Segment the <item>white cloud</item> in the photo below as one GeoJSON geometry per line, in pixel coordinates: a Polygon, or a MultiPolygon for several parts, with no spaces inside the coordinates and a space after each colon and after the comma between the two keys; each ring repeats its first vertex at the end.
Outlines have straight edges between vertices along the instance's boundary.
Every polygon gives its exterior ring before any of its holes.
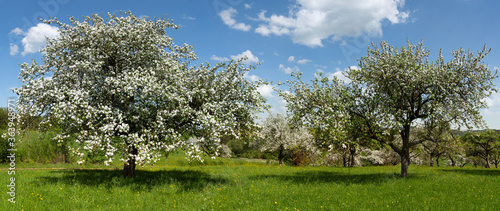
{"type": "Polygon", "coordinates": [[[306,63],[311,62],[311,60],[305,59],[300,59],[302,60],[298,60],[297,63],[300,64],[308,64],[306,63]]]}
{"type": "Polygon", "coordinates": [[[247,25],[243,23],[238,23],[231,26],[231,27],[238,30],[244,31],[248,31],[252,28],[251,27],[250,25],[247,25]]]}
{"type": "MultiPolygon", "coordinates": [[[[259,63],[259,58],[253,54],[250,50],[248,50],[236,55],[232,55],[229,57],[233,60],[237,60],[241,59],[245,57],[248,59],[243,61],[245,62],[243,63],[259,63]]],[[[212,60],[221,62],[226,61],[228,61],[231,60],[226,57],[219,57],[215,55],[213,55],[209,58],[212,60]]]]}
{"type": "MultiPolygon", "coordinates": [[[[331,80],[335,77],[340,80],[346,83],[350,83],[352,81],[344,75],[348,69],[359,69],[359,67],[355,66],[351,66],[342,71],[340,68],[335,68],[335,72],[334,73],[330,72],[327,72],[323,74],[324,77],[328,77],[331,80]]],[[[319,69],[317,69],[317,71],[323,73],[323,70],[319,69]]]]}
{"type": "Polygon", "coordinates": [[[11,43],[9,45],[10,55],[12,56],[16,55],[19,51],[19,46],[11,43]]]}
{"type": "Polygon", "coordinates": [[[225,57],[219,57],[215,55],[212,55],[210,59],[212,60],[221,62],[222,61],[229,61],[229,59],[225,57]]]}
{"type": "Polygon", "coordinates": [[[500,107],[500,93],[493,93],[490,97],[486,98],[485,101],[487,105],[489,108],[489,109],[493,108],[500,107]]]}
{"type": "MultiPolygon", "coordinates": [[[[485,99],[484,100],[489,108],[483,109],[481,109],[481,113],[487,125],[490,129],[500,129],[500,124],[499,126],[498,120],[500,117],[500,93],[493,93],[492,95],[485,99]]],[[[499,87],[494,87],[497,88],[499,87]]]]}
{"type": "Polygon", "coordinates": [[[259,62],[259,58],[257,56],[253,55],[251,51],[249,50],[247,50],[241,53],[241,54],[229,56],[234,60],[237,60],[241,58],[247,57],[247,61],[246,59],[245,62],[252,63],[257,63],[259,62]]]}
{"type": "Polygon", "coordinates": [[[273,86],[269,84],[264,84],[260,85],[257,89],[257,90],[262,96],[271,98],[274,97],[273,92],[272,94],[273,90],[273,86]]]}
{"type": "Polygon", "coordinates": [[[189,20],[196,20],[196,18],[195,17],[183,15],[182,18],[182,19],[189,20]]]}
{"type": "Polygon", "coordinates": [[[312,61],[308,59],[305,59],[295,60],[295,57],[294,56],[290,56],[287,60],[289,62],[295,62],[299,64],[306,64],[310,62],[312,61]]]}
{"type": "Polygon", "coordinates": [[[297,0],[296,4],[289,12],[288,16],[274,14],[268,17],[265,16],[266,11],[259,12],[257,20],[264,22],[256,28],[255,32],[265,36],[275,35],[279,36],[284,35],[289,35],[294,43],[300,44],[312,47],[323,46],[323,40],[330,39],[334,41],[338,41],[345,37],[356,37],[365,34],[372,36],[378,36],[382,35],[382,21],[387,19],[393,24],[402,23],[406,22],[409,17],[409,12],[400,11],[400,8],[404,6],[404,0],[380,0],[376,1],[368,0],[349,1],[339,0],[297,0]]]}
{"type": "Polygon", "coordinates": [[[314,67],[323,69],[327,69],[327,66],[322,65],[314,64],[314,67]]]}
{"type": "Polygon", "coordinates": [[[251,9],[252,7],[252,5],[250,4],[244,4],[244,7],[247,9],[251,9]]]}
{"type": "Polygon", "coordinates": [[[235,14],[237,14],[237,10],[231,7],[228,9],[224,10],[219,13],[219,15],[224,23],[234,29],[240,30],[243,31],[249,31],[251,28],[251,26],[243,23],[237,23],[235,19],[234,18],[235,14]]]}
{"type": "Polygon", "coordinates": [[[284,65],[280,64],[279,67],[280,70],[288,74],[291,74],[293,72],[299,72],[300,70],[297,66],[291,67],[285,67],[284,65]]]}
{"type": "Polygon", "coordinates": [[[246,73],[245,73],[244,77],[253,82],[260,80],[260,79],[261,78],[256,75],[249,74],[248,72],[246,73]]]}
{"type": "Polygon", "coordinates": [[[349,79],[345,76],[344,77],[344,72],[342,71],[337,71],[334,73],[329,72],[325,74],[324,75],[330,79],[333,79],[335,77],[340,80],[346,82],[344,83],[348,83],[352,81],[349,79]]]}
{"type": "Polygon", "coordinates": [[[24,33],[24,31],[20,28],[18,27],[16,28],[10,31],[12,32],[9,33],[12,33],[16,35],[23,35],[24,33]]]}
{"type": "Polygon", "coordinates": [[[30,28],[21,42],[22,42],[24,49],[22,53],[21,53],[23,56],[30,53],[35,53],[37,52],[45,45],[46,41],[46,37],[51,38],[55,38],[59,36],[59,32],[57,27],[53,26],[44,23],[40,23],[35,26],[30,28]]]}
{"type": "Polygon", "coordinates": [[[277,56],[279,56],[279,54],[275,51],[274,50],[274,55],[277,56]]]}

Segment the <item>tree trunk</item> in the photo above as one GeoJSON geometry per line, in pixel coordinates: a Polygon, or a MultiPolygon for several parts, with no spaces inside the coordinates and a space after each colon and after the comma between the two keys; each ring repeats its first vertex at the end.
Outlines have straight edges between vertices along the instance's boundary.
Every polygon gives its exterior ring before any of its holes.
{"type": "Polygon", "coordinates": [[[347,159],[347,153],[343,152],[345,153],[342,153],[342,155],[343,167],[347,167],[348,165],[348,160],[347,162],[348,157],[347,159]]]}
{"type": "Polygon", "coordinates": [[[280,167],[282,165],[282,161],[284,157],[284,152],[283,154],[284,149],[283,146],[280,146],[280,148],[278,156],[279,163],[280,167]]]}
{"type": "Polygon", "coordinates": [[[409,153],[405,154],[400,155],[401,159],[401,176],[405,178],[409,177],[408,176],[408,168],[410,164],[410,158],[409,153]]]}
{"type": "Polygon", "coordinates": [[[432,156],[430,156],[430,167],[433,167],[434,165],[434,159],[433,161],[434,157],[432,156]]]}
{"type": "Polygon", "coordinates": [[[451,155],[448,156],[451,162],[451,166],[454,167],[456,166],[456,162],[455,161],[451,155]]]}
{"type": "Polygon", "coordinates": [[[122,174],[123,177],[134,177],[135,175],[135,171],[136,165],[135,154],[136,156],[138,152],[137,148],[132,146],[133,147],[129,148],[129,154],[134,155],[130,157],[129,156],[127,163],[124,164],[124,166],[122,174]]]}
{"type": "Polygon", "coordinates": [[[487,154],[485,161],[486,159],[486,165],[485,166],[486,168],[490,168],[490,161],[489,163],[490,160],[488,155],[487,154]]]}
{"type": "Polygon", "coordinates": [[[399,154],[401,159],[401,176],[405,178],[409,177],[408,176],[408,168],[410,164],[410,144],[409,142],[411,125],[408,123],[403,126],[403,131],[401,132],[402,142],[402,146],[401,150],[399,154]]]}
{"type": "Polygon", "coordinates": [[[440,156],[436,157],[436,166],[439,167],[440,166],[439,163],[439,157],[440,156]]]}
{"type": "Polygon", "coordinates": [[[354,167],[355,163],[355,156],[356,150],[353,146],[353,149],[350,149],[349,163],[349,167],[354,167]]]}

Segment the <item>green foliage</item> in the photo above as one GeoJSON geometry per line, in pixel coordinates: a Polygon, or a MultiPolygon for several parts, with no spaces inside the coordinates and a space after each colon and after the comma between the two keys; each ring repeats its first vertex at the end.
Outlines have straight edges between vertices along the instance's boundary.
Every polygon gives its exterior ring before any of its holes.
{"type": "Polygon", "coordinates": [[[476,132],[474,133],[470,132],[466,134],[462,137],[464,141],[468,143],[469,145],[468,155],[474,157],[478,157],[482,159],[485,163],[485,168],[490,168],[490,161],[493,160],[497,166],[496,159],[500,150],[500,133],[496,131],[492,130],[485,130],[487,131],[476,132]]]}
{"type": "Polygon", "coordinates": [[[261,152],[261,151],[250,144],[250,140],[249,140],[232,139],[227,142],[227,146],[230,148],[233,153],[232,157],[237,158],[241,158],[260,159],[277,159],[277,153],[269,152],[261,152]]]}
{"type": "Polygon", "coordinates": [[[21,135],[18,139],[16,143],[16,147],[18,151],[17,155],[20,161],[24,162],[47,163],[70,162],[70,157],[68,151],[68,149],[61,145],[58,141],[53,139],[56,135],[56,133],[51,131],[45,132],[30,131],[21,135]]]}
{"type": "Polygon", "coordinates": [[[249,147],[248,146],[248,142],[244,141],[245,140],[232,139],[227,142],[227,145],[231,150],[233,154],[232,156],[234,157],[238,157],[246,151],[247,151],[251,148],[249,147]]]}
{"type": "Polygon", "coordinates": [[[6,130],[8,127],[8,108],[0,108],[0,130],[6,130]]]}
{"type": "MultiPolygon", "coordinates": [[[[8,162],[9,161],[7,157],[9,155],[9,151],[8,153],[7,149],[13,148],[9,146],[9,143],[8,138],[4,138],[0,136],[0,163],[8,162]]],[[[2,131],[0,134],[1,134],[4,132],[2,131]]]]}

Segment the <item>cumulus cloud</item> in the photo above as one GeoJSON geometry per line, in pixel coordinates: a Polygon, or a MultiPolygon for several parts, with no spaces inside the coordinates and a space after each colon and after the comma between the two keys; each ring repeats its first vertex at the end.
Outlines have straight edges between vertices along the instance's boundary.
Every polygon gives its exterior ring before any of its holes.
{"type": "Polygon", "coordinates": [[[252,7],[252,5],[250,4],[244,4],[244,7],[247,9],[251,9],[252,7]]]}
{"type": "Polygon", "coordinates": [[[10,55],[12,56],[16,55],[19,51],[19,46],[11,43],[9,45],[10,55]]]}
{"type": "Polygon", "coordinates": [[[334,73],[329,72],[324,75],[330,79],[336,78],[347,83],[351,82],[350,78],[349,80],[345,75],[344,77],[344,72],[339,70],[334,73]]]}
{"type": "Polygon", "coordinates": [[[244,63],[259,63],[259,58],[253,54],[250,50],[248,50],[236,55],[231,55],[229,60],[227,57],[221,57],[214,55],[212,55],[210,59],[216,61],[220,62],[229,61],[230,59],[234,60],[238,60],[246,57],[248,59],[244,60],[244,63]]]}
{"type": "Polygon", "coordinates": [[[235,19],[234,20],[234,16],[238,13],[237,10],[231,7],[227,9],[220,12],[219,15],[224,23],[225,24],[234,29],[244,31],[249,31],[251,28],[251,26],[243,23],[237,23],[235,19]]]}
{"type": "Polygon", "coordinates": [[[303,59],[295,60],[295,57],[294,56],[290,56],[287,60],[289,62],[295,62],[299,64],[306,64],[310,62],[312,61],[308,59],[303,59]]]}
{"type": "Polygon", "coordinates": [[[260,79],[261,78],[256,75],[249,74],[248,72],[246,73],[245,73],[244,77],[249,80],[253,82],[260,80],[260,79]]]}
{"type": "MultiPolygon", "coordinates": [[[[498,120],[500,117],[500,93],[493,93],[492,95],[487,98],[484,99],[484,103],[485,102],[489,108],[481,109],[481,113],[487,125],[490,129],[499,129],[500,127],[500,123],[499,125],[498,120]]],[[[499,87],[494,87],[497,88],[499,87]]]]}
{"type": "Polygon", "coordinates": [[[215,55],[212,55],[210,59],[216,61],[222,62],[223,61],[229,61],[229,59],[225,57],[219,57],[215,55]]]}
{"type": "Polygon", "coordinates": [[[279,66],[279,70],[280,70],[288,74],[291,74],[293,72],[299,72],[300,70],[297,66],[291,67],[285,67],[284,65],[280,64],[279,66]]]}
{"type": "Polygon", "coordinates": [[[273,90],[273,86],[269,84],[264,84],[260,85],[257,89],[257,90],[263,97],[267,97],[270,98],[274,97],[273,92],[272,94],[273,90]]]}
{"type": "Polygon", "coordinates": [[[500,108],[500,93],[493,93],[492,95],[485,99],[485,101],[487,105],[490,109],[493,108],[498,108],[496,109],[500,108]]]}
{"type": "Polygon", "coordinates": [[[344,75],[348,69],[359,69],[359,67],[355,66],[350,66],[350,67],[343,70],[342,70],[339,68],[335,68],[335,72],[329,72],[323,73],[324,72],[323,70],[319,69],[317,69],[317,71],[322,73],[324,77],[328,77],[331,81],[334,78],[336,78],[344,82],[345,83],[349,83],[352,81],[344,75]]]}
{"type": "Polygon", "coordinates": [[[247,57],[247,61],[246,59],[245,62],[252,63],[257,63],[259,62],[259,58],[257,56],[253,55],[251,51],[249,50],[247,50],[241,53],[241,54],[229,56],[234,60],[237,60],[241,58],[247,57]]]}
{"type": "Polygon", "coordinates": [[[23,35],[24,33],[24,31],[20,28],[18,27],[16,28],[10,31],[12,32],[9,33],[12,33],[16,35],[23,35]]]}
{"type": "Polygon", "coordinates": [[[311,60],[305,59],[301,59],[296,62],[299,64],[308,64],[306,63],[311,62],[311,60]]]}
{"type": "Polygon", "coordinates": [[[296,5],[292,7],[287,16],[274,14],[270,16],[266,16],[266,11],[259,12],[257,20],[264,22],[256,28],[255,32],[265,36],[275,35],[279,36],[284,35],[289,35],[294,43],[315,47],[323,46],[323,40],[330,39],[333,41],[338,41],[345,37],[356,37],[365,34],[372,36],[378,36],[382,35],[382,20],[388,20],[393,24],[402,23],[406,22],[409,17],[409,12],[400,11],[400,8],[404,6],[404,0],[380,0],[376,1],[368,0],[349,1],[339,0],[297,0],[296,5]]]}
{"type": "Polygon", "coordinates": [[[47,37],[52,39],[57,37],[59,36],[59,32],[57,27],[53,26],[43,23],[40,23],[35,26],[30,28],[26,33],[26,35],[21,41],[24,49],[22,53],[21,53],[23,56],[30,53],[35,53],[39,51],[46,43],[46,39],[47,37]]]}

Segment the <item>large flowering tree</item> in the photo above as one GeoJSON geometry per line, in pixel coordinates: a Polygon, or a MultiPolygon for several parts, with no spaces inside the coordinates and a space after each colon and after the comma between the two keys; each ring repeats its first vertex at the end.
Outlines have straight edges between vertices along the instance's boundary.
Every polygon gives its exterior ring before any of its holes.
{"type": "Polygon", "coordinates": [[[28,115],[41,115],[45,117],[41,124],[42,128],[58,127],[62,130],[56,138],[61,141],[71,141],[70,148],[72,152],[80,157],[79,163],[84,162],[85,154],[103,150],[107,158],[104,164],[110,164],[117,153],[124,164],[123,176],[134,176],[135,165],[156,161],[163,151],[171,151],[180,147],[184,149],[189,159],[201,159],[200,152],[206,152],[217,156],[220,149],[220,137],[227,135],[237,136],[247,128],[255,128],[254,114],[264,106],[265,99],[258,93],[256,88],[260,82],[252,83],[244,78],[244,74],[254,67],[245,65],[241,60],[213,65],[205,64],[194,66],[189,63],[197,58],[190,45],[176,46],[166,32],[166,28],[178,28],[171,21],[164,19],[151,20],[137,17],[130,12],[119,15],[111,14],[106,18],[95,15],[85,18],[82,22],[70,17],[70,25],[54,19],[43,21],[48,24],[57,24],[60,30],[60,36],[47,41],[47,45],[43,50],[42,65],[35,62],[21,65],[20,78],[24,84],[13,91],[19,95],[19,112],[28,115]],[[181,135],[196,136],[197,142],[187,141],[181,135]]]}
{"type": "Polygon", "coordinates": [[[399,49],[382,41],[379,48],[373,44],[368,48],[368,55],[360,59],[359,68],[351,68],[346,73],[346,77],[352,81],[348,84],[342,83],[338,80],[316,79],[309,85],[301,81],[300,77],[290,82],[291,92],[280,91],[280,95],[287,101],[288,110],[303,121],[311,123],[317,123],[331,135],[327,138],[332,140],[346,138],[350,133],[349,128],[357,127],[364,137],[368,137],[390,147],[401,157],[401,177],[407,177],[410,163],[410,150],[425,141],[425,139],[411,140],[410,135],[417,123],[427,123],[434,118],[453,125],[479,128],[485,126],[479,109],[488,107],[484,99],[489,96],[495,91],[493,81],[497,76],[481,61],[490,51],[485,47],[475,55],[470,51],[460,50],[452,51],[450,61],[446,62],[440,52],[436,61],[430,62],[428,58],[430,54],[421,41],[418,45],[413,45],[408,42],[406,46],[399,49]]]}
{"type": "Polygon", "coordinates": [[[490,51],[485,47],[474,56],[473,52],[460,49],[451,53],[451,60],[446,62],[440,51],[437,61],[432,62],[428,59],[430,52],[423,46],[423,42],[413,45],[408,42],[406,46],[398,49],[382,41],[379,48],[373,44],[368,49],[368,55],[360,59],[359,69],[350,69],[347,73],[347,77],[352,80],[347,89],[351,94],[347,101],[356,106],[349,106],[349,112],[365,120],[365,126],[369,129],[371,137],[382,143],[389,145],[401,157],[401,176],[407,177],[410,160],[410,149],[415,146],[425,141],[425,139],[411,140],[409,136],[418,122],[426,123],[435,119],[458,126],[475,127],[483,127],[484,125],[479,109],[488,107],[484,99],[495,91],[493,81],[496,77],[482,60],[490,51]],[[397,144],[393,135],[401,136],[401,145],[397,144]]]}

